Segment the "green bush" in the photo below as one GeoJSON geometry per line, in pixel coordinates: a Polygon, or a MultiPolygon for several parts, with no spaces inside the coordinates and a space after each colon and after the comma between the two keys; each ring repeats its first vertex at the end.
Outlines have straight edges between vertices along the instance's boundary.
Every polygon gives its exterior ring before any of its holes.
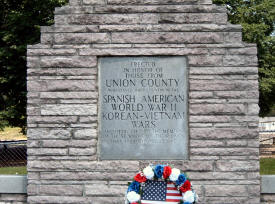
{"type": "Polygon", "coordinates": [[[0,93],[1,91],[0,100],[0,129],[8,125],[13,126],[18,126],[24,129],[26,126],[26,50],[27,45],[38,43],[40,39],[40,26],[45,25],[52,25],[54,16],[53,14],[54,8],[65,4],[68,0],[2,0],[0,3],[0,93]]]}
{"type": "Polygon", "coordinates": [[[275,0],[213,0],[214,3],[219,4],[224,4],[227,6],[228,14],[229,21],[234,24],[241,24],[243,28],[243,41],[250,43],[256,43],[258,48],[259,75],[260,77],[259,83],[260,95],[260,99],[259,103],[260,109],[260,116],[266,116],[270,112],[272,108],[275,104],[275,38],[274,34],[275,18],[275,0]]]}

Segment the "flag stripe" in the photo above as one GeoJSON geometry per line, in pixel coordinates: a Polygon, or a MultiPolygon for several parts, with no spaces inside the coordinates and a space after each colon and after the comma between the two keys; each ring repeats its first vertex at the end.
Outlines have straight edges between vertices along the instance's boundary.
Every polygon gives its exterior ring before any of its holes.
{"type": "MultiPolygon", "coordinates": [[[[165,201],[145,201],[147,202],[142,202],[142,204],[167,204],[167,202],[165,201]]],[[[174,201],[170,201],[169,204],[178,204],[179,202],[180,201],[172,202],[174,201]]]]}
{"type": "Polygon", "coordinates": [[[166,200],[169,199],[174,199],[181,200],[181,197],[177,196],[167,196],[166,200]]]}
{"type": "Polygon", "coordinates": [[[167,193],[166,196],[182,196],[178,193],[167,193]]]}
{"type": "Polygon", "coordinates": [[[178,199],[166,199],[166,203],[175,202],[180,202],[180,200],[178,199]]]}
{"type": "MultiPolygon", "coordinates": [[[[142,202],[142,204],[167,204],[167,201],[145,201],[147,202],[142,202]]],[[[168,204],[177,204],[181,201],[174,201],[176,202],[171,201],[170,200],[168,204]]]]}
{"type": "Polygon", "coordinates": [[[177,188],[173,187],[167,187],[167,190],[177,190],[177,188]]]}

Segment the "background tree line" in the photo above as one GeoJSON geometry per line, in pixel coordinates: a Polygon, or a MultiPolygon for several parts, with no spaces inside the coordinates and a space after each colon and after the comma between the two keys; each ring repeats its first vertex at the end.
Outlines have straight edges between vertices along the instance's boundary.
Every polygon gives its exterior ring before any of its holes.
{"type": "MultiPolygon", "coordinates": [[[[53,13],[55,7],[59,7],[67,3],[68,0],[1,0],[0,3],[0,99],[0,129],[6,126],[19,126],[24,130],[26,126],[26,48],[28,44],[34,44],[39,42],[40,36],[40,26],[52,25],[54,16],[53,13]]],[[[275,0],[212,0],[217,4],[226,4],[228,11],[229,21],[234,24],[241,24],[243,27],[243,40],[250,43],[256,43],[258,48],[259,71],[260,77],[260,115],[264,116],[270,112],[275,103],[275,36],[271,34],[274,32],[275,16],[275,0]]]]}
{"type": "Polygon", "coordinates": [[[260,98],[259,102],[260,110],[260,116],[265,116],[273,110],[275,115],[275,102],[275,0],[213,0],[214,3],[219,4],[224,4],[227,6],[229,22],[233,24],[241,24],[243,28],[243,41],[250,43],[256,43],[258,50],[259,76],[260,78],[259,80],[260,98]]]}
{"type": "Polygon", "coordinates": [[[69,0],[0,0],[0,94],[0,128],[7,126],[18,126],[25,130],[26,124],[26,69],[27,71],[26,62],[26,51],[27,45],[35,44],[39,42],[40,38],[40,26],[45,26],[53,24],[54,15],[53,14],[55,7],[59,7],[65,4],[69,0]]]}

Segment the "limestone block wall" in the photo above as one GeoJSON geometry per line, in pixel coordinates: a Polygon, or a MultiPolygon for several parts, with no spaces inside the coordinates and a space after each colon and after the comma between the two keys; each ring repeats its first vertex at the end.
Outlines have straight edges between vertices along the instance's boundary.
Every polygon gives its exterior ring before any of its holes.
{"type": "Polygon", "coordinates": [[[27,109],[28,119],[28,203],[67,203],[120,204],[124,202],[124,194],[128,183],[139,169],[151,163],[167,163],[187,172],[200,198],[200,203],[217,204],[255,204],[260,203],[260,189],[258,135],[258,84],[257,51],[255,45],[242,42],[241,26],[228,24],[227,19],[226,8],[214,5],[210,0],[71,0],[69,5],[55,9],[55,25],[41,28],[41,44],[28,46],[28,105],[27,109]],[[163,161],[99,161],[97,151],[98,135],[97,131],[98,123],[97,103],[98,99],[98,57],[105,56],[186,56],[188,60],[189,83],[189,139],[190,143],[188,160],[163,161]]]}

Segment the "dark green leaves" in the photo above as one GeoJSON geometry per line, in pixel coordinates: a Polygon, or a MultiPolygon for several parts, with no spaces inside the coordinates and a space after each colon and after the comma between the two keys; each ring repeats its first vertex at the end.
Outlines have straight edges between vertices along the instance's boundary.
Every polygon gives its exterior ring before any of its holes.
{"type": "Polygon", "coordinates": [[[50,25],[53,21],[54,16],[53,14],[54,8],[65,4],[68,1],[62,0],[2,0],[0,3],[0,93],[1,91],[0,100],[0,128],[7,125],[14,126],[19,126],[23,128],[26,126],[26,46],[29,44],[34,44],[39,42],[40,36],[40,25],[50,25]]]}
{"type": "Polygon", "coordinates": [[[260,115],[264,116],[269,113],[271,109],[275,103],[275,36],[272,36],[272,32],[274,31],[275,19],[275,0],[215,0],[212,2],[219,4],[223,4],[227,5],[229,21],[234,24],[241,24],[243,27],[243,40],[249,43],[256,43],[258,48],[259,71],[260,81],[260,103],[259,101],[260,109],[260,115]]]}

